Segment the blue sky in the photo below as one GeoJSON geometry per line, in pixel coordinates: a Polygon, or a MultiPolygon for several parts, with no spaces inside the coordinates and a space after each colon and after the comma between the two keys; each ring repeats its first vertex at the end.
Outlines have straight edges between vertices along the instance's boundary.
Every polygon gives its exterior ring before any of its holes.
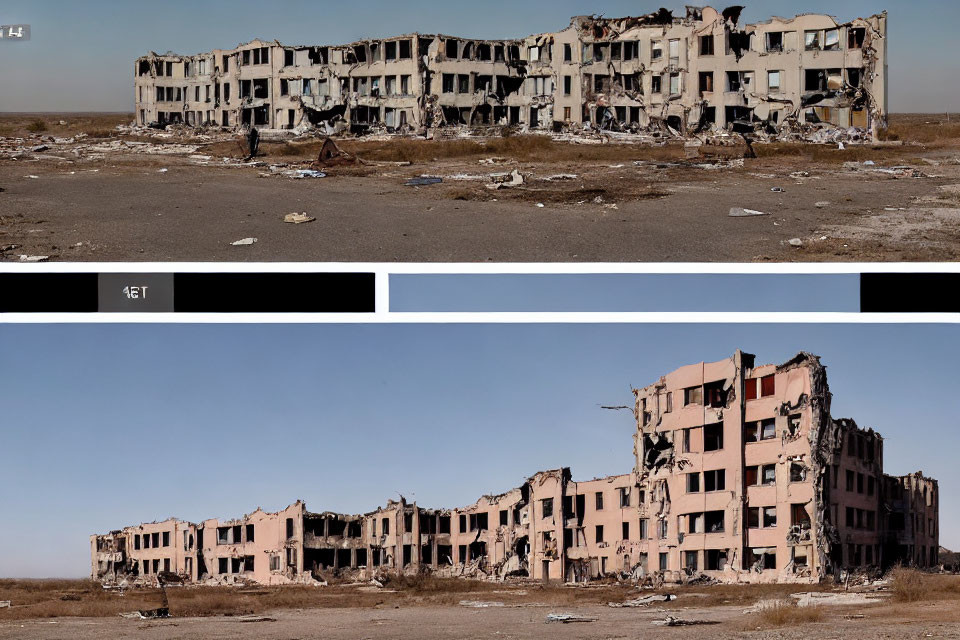
{"type": "Polygon", "coordinates": [[[767,312],[860,312],[860,274],[469,274],[396,274],[390,276],[390,305],[393,312],[767,312]],[[748,296],[730,294],[748,291],[748,296]]]}
{"type": "Polygon", "coordinates": [[[833,414],[879,430],[886,438],[886,471],[897,475],[921,470],[941,481],[943,544],[960,548],[960,506],[952,499],[959,483],[956,372],[960,356],[960,326],[851,325],[0,325],[2,436],[0,451],[0,576],[82,576],[88,574],[88,535],[144,521],[239,516],[260,506],[271,511],[303,498],[312,509],[365,513],[401,493],[424,506],[463,506],[484,494],[510,489],[538,470],[570,465],[577,480],[630,471],[632,464],[632,415],[601,410],[601,406],[631,403],[631,385],[644,386],[681,365],[729,357],[737,347],[756,354],[759,362],[783,362],[802,349],[823,355],[834,395],[833,414]]]}
{"type": "MultiPolygon", "coordinates": [[[[682,12],[685,2],[651,2],[632,0],[530,0],[521,3],[505,0],[444,3],[424,0],[345,2],[234,0],[185,1],[167,0],[162,3],[133,3],[116,0],[5,0],[0,7],[0,24],[27,23],[33,28],[30,43],[0,43],[0,111],[132,111],[133,60],[151,50],[191,54],[216,48],[230,48],[257,37],[297,44],[340,44],[367,37],[380,37],[416,31],[493,38],[515,37],[564,28],[571,16],[597,13],[609,16],[639,15],[663,5],[682,12]]],[[[799,11],[831,13],[843,21],[888,9],[890,16],[891,109],[896,112],[957,110],[960,93],[955,57],[948,54],[960,14],[960,4],[954,0],[891,0],[883,1],[770,0],[747,3],[744,20],[759,21],[774,15],[792,16],[799,11]]]]}

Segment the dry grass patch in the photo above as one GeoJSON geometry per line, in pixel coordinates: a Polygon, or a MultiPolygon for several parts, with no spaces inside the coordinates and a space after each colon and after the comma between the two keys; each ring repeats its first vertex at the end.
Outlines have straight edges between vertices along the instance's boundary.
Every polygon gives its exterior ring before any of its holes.
{"type": "Polygon", "coordinates": [[[92,137],[112,137],[118,135],[115,129],[116,125],[133,123],[134,118],[133,114],[77,113],[58,113],[30,114],[8,113],[0,115],[0,135],[7,137],[28,137],[32,135],[39,135],[61,137],[71,137],[79,133],[85,133],[92,137]],[[67,123],[61,125],[61,121],[67,123]]]}
{"type": "Polygon", "coordinates": [[[907,603],[936,600],[960,598],[960,576],[946,575],[932,575],[923,573],[913,569],[897,568],[890,573],[890,581],[895,601],[902,603],[907,603]]]}
{"type": "Polygon", "coordinates": [[[786,603],[779,606],[771,607],[762,611],[757,615],[760,626],[775,627],[792,626],[820,622],[826,617],[820,607],[800,607],[792,603],[786,603]]]}

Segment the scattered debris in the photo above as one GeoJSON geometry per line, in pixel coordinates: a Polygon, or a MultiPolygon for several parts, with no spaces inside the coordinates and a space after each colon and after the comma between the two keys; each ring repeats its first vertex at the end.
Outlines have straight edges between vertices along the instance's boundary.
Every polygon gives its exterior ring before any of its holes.
{"type": "Polygon", "coordinates": [[[832,204],[831,203],[827,201],[820,201],[815,203],[815,207],[819,209],[823,209],[828,207],[832,204]]]}
{"type": "Polygon", "coordinates": [[[546,622],[549,623],[560,623],[564,624],[577,623],[584,623],[595,622],[599,620],[599,617],[586,616],[571,614],[558,614],[552,613],[547,615],[546,622]]]}
{"type": "Polygon", "coordinates": [[[537,203],[536,206],[538,208],[545,208],[545,204],[541,203],[537,203]]]}
{"type": "Polygon", "coordinates": [[[39,176],[35,175],[26,175],[28,176],[24,176],[24,178],[29,179],[39,179],[39,176]]]}
{"type": "Polygon", "coordinates": [[[486,185],[488,189],[496,190],[513,187],[522,186],[525,181],[523,175],[516,169],[509,174],[495,174],[491,176],[491,183],[486,185]]]}
{"type": "Polygon", "coordinates": [[[607,606],[615,608],[632,608],[645,607],[654,603],[669,602],[677,600],[677,596],[673,594],[668,594],[664,595],[651,595],[620,603],[614,602],[609,602],[607,606]]]}
{"type": "Polygon", "coordinates": [[[576,180],[579,176],[575,174],[557,174],[555,175],[548,176],[542,179],[551,182],[556,181],[563,181],[576,180]]]}
{"type": "Polygon", "coordinates": [[[159,173],[167,173],[169,170],[166,168],[162,168],[157,171],[159,173]]]}
{"type": "Polygon", "coordinates": [[[760,211],[736,207],[730,209],[729,217],[746,217],[765,216],[770,214],[760,211]]]}
{"type": "Polygon", "coordinates": [[[327,174],[316,170],[308,169],[299,169],[288,172],[286,174],[295,179],[313,178],[318,179],[327,177],[327,174]]]}
{"type": "Polygon", "coordinates": [[[29,263],[44,262],[49,260],[50,256],[42,255],[20,255],[18,259],[22,262],[31,262],[29,263]]]}
{"type": "Polygon", "coordinates": [[[260,616],[253,615],[237,618],[236,621],[242,623],[254,623],[271,622],[275,622],[278,620],[272,617],[266,616],[260,616]]]}
{"type": "Polygon", "coordinates": [[[798,238],[794,238],[794,239],[789,240],[788,244],[791,246],[796,247],[802,247],[803,243],[802,239],[798,238]]]}
{"type": "Polygon", "coordinates": [[[232,246],[247,246],[255,244],[259,240],[256,238],[246,238],[232,243],[231,242],[232,246]]]}
{"type": "Polygon", "coordinates": [[[11,601],[7,600],[9,601],[0,601],[0,608],[7,608],[11,607],[11,601]]]}
{"type": "Polygon", "coordinates": [[[785,193],[785,189],[781,187],[773,187],[772,189],[771,187],[771,192],[778,193],[785,193]]]}
{"type": "Polygon", "coordinates": [[[442,183],[444,178],[431,176],[422,176],[409,179],[405,182],[405,186],[427,186],[442,183]]]}
{"type": "Polygon", "coordinates": [[[833,593],[825,592],[807,592],[790,595],[796,600],[797,607],[826,606],[859,605],[880,604],[889,596],[885,594],[871,594],[852,592],[837,592],[833,593]]]}
{"type": "Polygon", "coordinates": [[[162,619],[170,617],[169,609],[165,607],[151,610],[142,610],[134,612],[118,614],[123,618],[144,620],[151,619],[162,619]]]}
{"type": "Polygon", "coordinates": [[[656,620],[651,623],[657,626],[675,627],[686,626],[692,626],[713,625],[720,623],[715,621],[693,620],[685,620],[672,616],[668,616],[662,620],[656,620]]]}
{"type": "Polygon", "coordinates": [[[312,222],[316,220],[316,218],[309,216],[305,213],[293,213],[287,214],[284,218],[284,223],[298,224],[302,224],[312,222]]]}
{"type": "Polygon", "coordinates": [[[501,602],[489,602],[483,601],[461,600],[459,604],[461,606],[473,608],[496,608],[503,607],[506,605],[501,602]]]}

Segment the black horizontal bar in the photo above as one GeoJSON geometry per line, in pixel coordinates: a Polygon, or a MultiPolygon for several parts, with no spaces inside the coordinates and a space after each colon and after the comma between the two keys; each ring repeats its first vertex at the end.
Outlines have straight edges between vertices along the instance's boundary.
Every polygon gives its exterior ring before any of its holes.
{"type": "Polygon", "coordinates": [[[375,313],[375,277],[372,273],[179,273],[174,275],[174,310],[178,313],[375,313]]]}
{"type": "Polygon", "coordinates": [[[862,313],[960,313],[960,273],[870,273],[861,275],[861,285],[860,289],[862,313]]]}
{"type": "Polygon", "coordinates": [[[98,273],[0,273],[0,313],[96,313],[98,309],[98,273]]]}

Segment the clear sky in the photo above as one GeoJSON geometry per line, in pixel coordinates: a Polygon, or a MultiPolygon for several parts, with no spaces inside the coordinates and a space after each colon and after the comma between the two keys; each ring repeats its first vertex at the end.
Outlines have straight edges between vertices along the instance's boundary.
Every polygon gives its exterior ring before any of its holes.
{"type": "Polygon", "coordinates": [[[739,312],[860,312],[860,276],[856,274],[470,274],[396,274],[390,276],[390,305],[393,312],[739,312]],[[749,291],[749,296],[730,296],[731,291],[749,291]]]}
{"type": "MultiPolygon", "coordinates": [[[[682,13],[685,2],[621,0],[486,0],[482,2],[441,2],[420,0],[345,2],[234,0],[166,0],[160,3],[105,0],[4,0],[0,5],[0,24],[31,24],[32,41],[24,43],[0,43],[0,111],[133,111],[133,60],[150,51],[193,54],[217,48],[230,48],[258,37],[294,44],[342,44],[368,37],[381,37],[411,32],[448,33],[477,38],[517,37],[565,28],[571,16],[597,13],[609,16],[639,15],[653,11],[663,4],[682,13]]],[[[960,3],[955,0],[767,0],[746,3],[745,21],[759,21],[774,15],[792,16],[799,12],[831,13],[843,21],[888,9],[890,16],[891,109],[896,112],[959,110],[960,74],[949,48],[955,45],[955,27],[960,21],[960,3]]]]}
{"type": "Polygon", "coordinates": [[[802,349],[822,354],[834,395],[833,414],[879,430],[886,438],[886,472],[901,475],[920,470],[941,480],[943,545],[960,549],[960,505],[951,498],[958,489],[957,364],[960,360],[960,326],[860,325],[202,325],[0,325],[0,421],[0,576],[85,576],[89,570],[88,535],[146,521],[237,517],[260,506],[274,511],[302,498],[315,511],[367,512],[402,494],[426,507],[464,507],[486,493],[509,490],[537,471],[569,465],[578,480],[626,472],[632,468],[632,415],[600,408],[631,403],[631,386],[645,386],[681,365],[727,358],[739,347],[758,356],[758,362],[782,363],[802,349]]]}

